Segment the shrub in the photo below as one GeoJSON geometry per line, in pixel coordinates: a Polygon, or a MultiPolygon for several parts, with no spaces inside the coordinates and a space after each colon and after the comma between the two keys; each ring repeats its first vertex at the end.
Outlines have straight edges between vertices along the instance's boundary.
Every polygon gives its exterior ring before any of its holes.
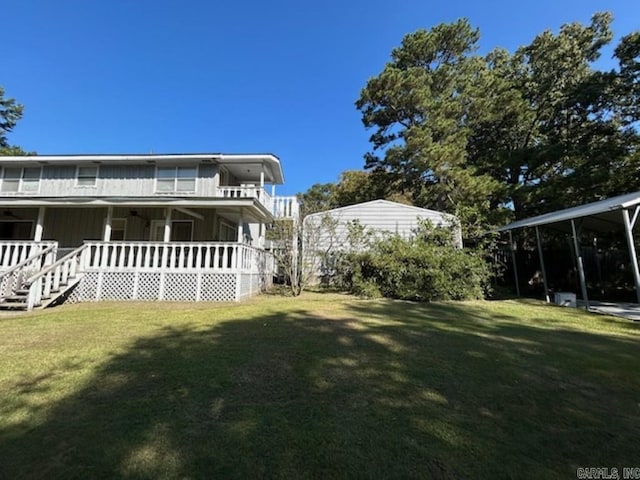
{"type": "Polygon", "coordinates": [[[451,242],[443,241],[443,228],[434,234],[434,228],[424,223],[412,239],[404,239],[398,236],[391,236],[375,242],[365,251],[340,254],[335,262],[334,286],[362,296],[376,296],[381,295],[392,298],[420,301],[447,300],[458,300],[482,298],[487,293],[492,271],[481,253],[454,247],[451,242]]]}

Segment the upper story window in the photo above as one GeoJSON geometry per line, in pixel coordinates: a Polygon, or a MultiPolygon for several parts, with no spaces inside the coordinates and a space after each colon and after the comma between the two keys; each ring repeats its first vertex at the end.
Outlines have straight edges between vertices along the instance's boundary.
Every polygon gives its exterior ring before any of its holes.
{"type": "Polygon", "coordinates": [[[196,188],[197,167],[193,166],[179,166],[175,167],[158,167],[157,170],[156,191],[161,193],[168,192],[195,192],[196,188]]]}
{"type": "Polygon", "coordinates": [[[41,173],[41,167],[25,167],[23,168],[17,167],[4,168],[1,191],[3,192],[10,193],[18,192],[23,193],[34,193],[38,192],[41,173]]]}
{"type": "Polygon", "coordinates": [[[80,166],[77,170],[77,186],[87,186],[91,187],[96,186],[96,182],[98,173],[98,167],[92,166],[80,166]]]}

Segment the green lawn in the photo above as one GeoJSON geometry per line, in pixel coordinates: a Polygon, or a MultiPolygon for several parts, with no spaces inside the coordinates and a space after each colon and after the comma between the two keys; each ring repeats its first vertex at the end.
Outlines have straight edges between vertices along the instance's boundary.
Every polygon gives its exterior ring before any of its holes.
{"type": "Polygon", "coordinates": [[[576,478],[576,467],[640,467],[640,324],[527,301],[418,304],[385,300],[367,301],[339,295],[306,294],[299,299],[265,296],[240,304],[91,304],[64,306],[32,314],[0,318],[0,478],[394,478],[576,478]]]}

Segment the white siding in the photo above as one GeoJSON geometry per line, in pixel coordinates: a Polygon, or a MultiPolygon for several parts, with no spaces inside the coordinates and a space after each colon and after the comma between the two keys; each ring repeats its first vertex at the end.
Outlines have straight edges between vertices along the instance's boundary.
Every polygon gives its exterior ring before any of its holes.
{"type": "MultiPolygon", "coordinates": [[[[55,197],[63,196],[67,197],[100,196],[139,197],[161,195],[156,193],[156,166],[151,164],[136,165],[117,164],[113,165],[99,165],[98,174],[95,186],[77,186],[77,167],[73,165],[45,165],[42,170],[38,193],[2,193],[2,196],[55,197]]],[[[179,196],[216,196],[217,178],[217,166],[212,164],[200,164],[198,170],[198,177],[196,183],[196,192],[180,193],[179,196]]]]}
{"type": "MultiPolygon", "coordinates": [[[[392,234],[396,233],[404,237],[410,237],[417,228],[419,219],[428,220],[435,226],[447,226],[458,223],[455,217],[441,212],[419,208],[382,200],[378,200],[359,204],[310,215],[305,221],[307,228],[311,224],[319,224],[323,216],[328,216],[337,223],[335,234],[332,239],[326,231],[321,234],[318,246],[320,250],[329,248],[332,243],[334,248],[342,248],[346,246],[348,231],[348,224],[356,220],[368,231],[376,233],[388,232],[392,234]]],[[[458,228],[457,245],[462,246],[461,235],[458,228]]]]}

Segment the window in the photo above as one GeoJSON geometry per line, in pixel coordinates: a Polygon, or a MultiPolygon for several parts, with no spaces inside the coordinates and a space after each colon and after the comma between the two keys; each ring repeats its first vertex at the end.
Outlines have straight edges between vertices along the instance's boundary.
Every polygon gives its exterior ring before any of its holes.
{"type": "Polygon", "coordinates": [[[16,192],[29,193],[33,193],[37,192],[39,188],[40,176],[41,171],[40,167],[27,167],[23,168],[17,167],[13,167],[9,168],[5,168],[1,190],[2,192],[11,193],[16,192]]]}
{"type": "Polygon", "coordinates": [[[238,230],[229,224],[223,221],[220,225],[220,231],[219,240],[225,242],[233,242],[237,241],[238,234],[238,230]]]}
{"type": "Polygon", "coordinates": [[[126,224],[126,218],[113,218],[111,225],[111,241],[121,241],[125,240],[126,224]]]}
{"type": "MultiPolygon", "coordinates": [[[[192,241],[193,237],[193,221],[178,220],[171,222],[171,228],[170,241],[192,241]]],[[[164,237],[165,220],[153,220],[151,223],[151,236],[150,240],[158,242],[163,241],[164,237]]]]}
{"type": "Polygon", "coordinates": [[[96,185],[96,181],[98,172],[98,167],[90,166],[86,167],[78,167],[77,172],[77,179],[76,186],[88,186],[92,187],[96,185]]]}
{"type": "Polygon", "coordinates": [[[196,187],[197,167],[158,167],[157,172],[156,192],[162,193],[175,192],[195,192],[196,187]]]}

